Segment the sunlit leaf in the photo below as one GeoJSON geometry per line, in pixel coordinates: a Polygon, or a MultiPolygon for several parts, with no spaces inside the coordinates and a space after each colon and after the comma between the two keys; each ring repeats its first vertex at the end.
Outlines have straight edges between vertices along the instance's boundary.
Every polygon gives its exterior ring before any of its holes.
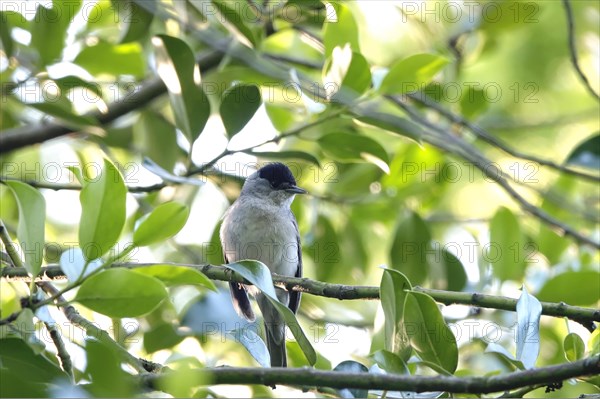
{"type": "Polygon", "coordinates": [[[405,304],[404,313],[405,329],[410,341],[412,347],[421,359],[434,363],[442,367],[447,371],[453,374],[456,369],[458,360],[458,350],[456,340],[451,330],[446,324],[438,307],[434,300],[429,296],[425,294],[411,291],[407,295],[405,304]]]}
{"type": "Polygon", "coordinates": [[[103,271],[90,277],[82,284],[77,293],[75,300],[87,307],[99,313],[112,317],[136,317],[149,313],[159,305],[168,295],[166,288],[158,279],[125,269],[118,268],[103,271]]]}
{"type": "Polygon", "coordinates": [[[84,68],[93,75],[100,75],[105,74],[114,76],[127,75],[131,75],[137,78],[143,78],[146,72],[146,65],[140,44],[136,42],[121,44],[112,44],[101,40],[99,43],[93,46],[85,47],[76,57],[74,62],[84,68]]]}
{"type": "Polygon", "coordinates": [[[380,350],[373,354],[373,358],[376,362],[381,368],[389,373],[394,374],[404,374],[409,375],[410,373],[408,367],[402,358],[391,352],[386,350],[380,350]]]}
{"type": "Polygon", "coordinates": [[[353,111],[358,115],[357,120],[366,124],[378,127],[391,132],[396,133],[414,140],[420,143],[423,132],[422,128],[409,120],[399,117],[389,113],[379,112],[364,108],[356,107],[353,111]]]}
{"type": "Polygon", "coordinates": [[[501,207],[495,214],[490,223],[490,239],[489,252],[486,257],[492,265],[494,275],[502,281],[511,280],[520,281],[524,273],[526,257],[524,251],[526,248],[526,242],[518,220],[514,214],[507,208],[501,207]]]}
{"type": "Polygon", "coordinates": [[[80,194],[80,200],[82,208],[79,230],[79,244],[87,260],[97,259],[108,251],[118,240],[125,222],[125,206],[127,189],[119,170],[108,160],[104,158],[104,166],[99,176],[85,185],[80,194]]]}
{"type": "Polygon", "coordinates": [[[358,26],[348,6],[344,4],[331,2],[327,4],[327,19],[323,26],[323,42],[325,49],[325,56],[329,58],[336,46],[344,47],[346,43],[349,43],[352,51],[359,53],[360,51],[358,35],[358,26]]]}
{"type": "Polygon", "coordinates": [[[9,180],[4,182],[12,191],[17,201],[19,213],[19,223],[17,229],[17,237],[21,246],[25,259],[25,267],[30,275],[37,276],[40,270],[43,257],[43,251],[45,243],[45,230],[46,208],[45,200],[42,194],[34,188],[22,182],[9,180]]]}
{"type": "Polygon", "coordinates": [[[384,333],[385,348],[390,352],[396,355],[403,361],[407,361],[412,351],[405,329],[404,316],[404,310],[406,298],[408,291],[412,290],[412,286],[406,277],[401,273],[392,269],[384,269],[380,286],[381,305],[385,316],[384,333]]]}
{"type": "Polygon", "coordinates": [[[251,47],[257,46],[257,39],[248,26],[244,22],[242,15],[247,15],[253,11],[249,3],[236,3],[243,6],[242,13],[237,12],[237,7],[232,7],[222,0],[212,0],[212,4],[216,6],[223,18],[218,20],[225,25],[241,42],[251,47]]]}
{"type": "Polygon", "coordinates": [[[592,305],[598,302],[600,287],[600,272],[589,270],[587,271],[567,272],[559,274],[548,280],[537,294],[537,298],[542,301],[553,302],[564,302],[573,305],[581,306],[592,305]]]}
{"type": "Polygon", "coordinates": [[[500,358],[514,366],[518,370],[523,370],[526,368],[521,361],[516,359],[507,349],[500,345],[493,342],[489,342],[486,348],[485,353],[489,353],[494,355],[500,358]]]}
{"type": "Polygon", "coordinates": [[[574,333],[569,333],[565,338],[563,342],[563,346],[565,357],[568,361],[573,362],[582,359],[584,356],[585,349],[585,345],[582,339],[578,334],[574,333]]]}
{"type": "Polygon", "coordinates": [[[138,225],[134,232],[133,237],[134,244],[138,246],[146,246],[154,243],[163,241],[177,234],[185,224],[189,215],[189,209],[186,205],[176,202],[168,202],[158,206],[150,213],[146,215],[140,220],[138,225]]]}
{"type": "Polygon", "coordinates": [[[400,61],[393,65],[380,86],[380,92],[384,94],[402,94],[417,91],[423,89],[434,77],[450,61],[444,57],[433,54],[416,54],[400,61]]]}
{"type": "Polygon", "coordinates": [[[61,254],[60,261],[60,268],[65,274],[69,282],[73,283],[81,277],[87,276],[102,266],[103,262],[99,259],[96,259],[88,263],[85,258],[83,252],[80,248],[69,248],[61,254]]]}
{"type": "Polygon", "coordinates": [[[476,88],[469,86],[464,92],[460,100],[461,111],[463,116],[468,119],[472,119],[482,113],[486,111],[489,106],[484,90],[476,88]]]}
{"type": "Polygon", "coordinates": [[[168,286],[183,285],[200,285],[210,289],[216,292],[217,290],[213,282],[205,275],[199,271],[192,268],[183,266],[165,265],[156,264],[151,266],[134,268],[133,271],[159,279],[168,286]]]}

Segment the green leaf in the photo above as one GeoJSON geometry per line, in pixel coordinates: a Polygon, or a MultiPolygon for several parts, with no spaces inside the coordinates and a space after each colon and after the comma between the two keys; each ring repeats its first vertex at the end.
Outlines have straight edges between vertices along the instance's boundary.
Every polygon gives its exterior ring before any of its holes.
{"type": "Polygon", "coordinates": [[[137,317],[148,313],[155,309],[168,295],[166,288],[158,279],[125,269],[116,268],[103,271],[88,278],[81,286],[76,296],[75,300],[94,311],[112,317],[120,318],[127,317],[137,317]]]}
{"type": "MultiPolygon", "coordinates": [[[[222,18],[218,20],[223,23],[228,30],[232,33],[243,43],[250,47],[255,47],[257,44],[257,39],[248,26],[244,23],[242,15],[234,8],[228,5],[225,1],[219,0],[212,0],[212,3],[216,6],[220,13],[222,18]]],[[[241,3],[237,3],[238,7],[241,4],[242,9],[244,16],[249,14],[253,16],[252,9],[248,4],[241,3]]]]}
{"type": "MultiPolygon", "coordinates": [[[[74,89],[79,87],[84,88],[90,91],[100,98],[102,98],[102,90],[99,84],[89,82],[84,80],[79,77],[73,75],[69,75],[61,78],[54,79],[54,81],[61,91],[63,95],[67,92],[74,89]]],[[[98,124],[97,120],[91,117],[88,117],[93,124],[98,124]]],[[[83,115],[79,117],[85,118],[83,115]]]]}
{"type": "Polygon", "coordinates": [[[402,358],[391,352],[386,350],[380,350],[373,354],[373,358],[379,367],[391,374],[400,374],[411,375],[407,365],[402,358]]]}
{"type": "Polygon", "coordinates": [[[267,346],[260,336],[251,328],[246,327],[227,332],[227,335],[231,336],[238,342],[243,345],[250,354],[258,363],[262,367],[267,368],[271,367],[270,355],[267,346]]]}
{"type": "Polygon", "coordinates": [[[262,103],[260,91],[258,87],[254,85],[238,84],[227,90],[223,95],[220,107],[220,114],[228,136],[230,139],[241,130],[250,120],[254,115],[262,103]]]}
{"type": "Polygon", "coordinates": [[[159,279],[168,286],[183,285],[201,285],[216,292],[217,290],[213,282],[205,275],[199,271],[189,267],[169,265],[154,265],[146,267],[139,267],[132,270],[136,272],[159,279]]]}
{"type": "Polygon", "coordinates": [[[25,258],[25,267],[30,275],[37,276],[40,271],[43,258],[43,251],[45,243],[45,219],[46,215],[45,200],[42,194],[34,188],[24,183],[17,181],[5,181],[15,196],[18,205],[19,221],[17,229],[17,236],[23,253],[25,258]]]}
{"type": "Polygon", "coordinates": [[[370,66],[364,57],[360,53],[352,52],[348,44],[342,48],[336,48],[325,68],[324,85],[327,94],[333,101],[337,101],[341,103],[348,103],[363,94],[371,85],[371,77],[370,66]]]}
{"type": "Polygon", "coordinates": [[[433,54],[416,54],[400,61],[394,64],[384,79],[380,87],[381,94],[402,94],[417,91],[423,89],[433,78],[449,61],[444,57],[433,54]]]}
{"type": "Polygon", "coordinates": [[[156,54],[157,72],[167,87],[171,104],[175,117],[176,126],[184,133],[191,146],[198,137],[204,128],[210,115],[210,104],[206,95],[200,86],[200,72],[192,51],[188,45],[181,39],[165,35],[157,35],[152,40],[156,54]]]}
{"type": "Polygon", "coordinates": [[[541,303],[533,296],[529,294],[523,284],[521,295],[516,305],[517,323],[516,356],[517,360],[521,361],[526,369],[530,369],[534,367],[540,350],[540,342],[539,323],[542,311],[541,303]]]}
{"type": "MultiPolygon", "coordinates": [[[[147,35],[155,13],[150,12],[146,8],[139,5],[134,1],[130,0],[112,0],[113,7],[117,7],[121,36],[120,43],[125,43],[138,40],[143,38],[147,35]]],[[[145,1],[145,5],[155,11],[155,5],[154,1],[145,1]]]]}
{"type": "MultiPolygon", "coordinates": [[[[347,360],[338,364],[333,370],[334,371],[344,372],[351,373],[368,373],[368,368],[364,365],[358,362],[351,360],[347,360]]],[[[345,398],[367,398],[368,394],[368,390],[364,389],[353,389],[343,388],[339,390],[340,397],[345,398]]]]}
{"type": "Polygon", "coordinates": [[[423,131],[420,126],[406,119],[387,113],[374,111],[364,108],[355,107],[354,111],[358,116],[356,119],[361,122],[407,137],[414,140],[420,144],[423,131]]]}
{"type": "Polygon", "coordinates": [[[585,345],[582,339],[578,334],[574,333],[570,333],[564,338],[563,346],[565,357],[569,362],[580,360],[584,357],[585,349],[585,345]]]}
{"type": "Polygon", "coordinates": [[[120,173],[117,169],[108,159],[104,159],[104,167],[99,176],[85,185],[80,194],[80,200],[82,208],[79,230],[79,245],[88,261],[98,258],[112,248],[119,238],[125,222],[125,210],[127,189],[120,173]]]}
{"type": "Polygon", "coordinates": [[[518,360],[509,352],[502,346],[494,342],[488,344],[486,348],[485,353],[489,353],[509,363],[513,366],[518,370],[525,370],[525,367],[522,362],[518,360]]]}
{"type": "Polygon", "coordinates": [[[381,305],[385,316],[384,333],[385,349],[396,355],[405,362],[410,356],[412,351],[410,346],[408,337],[405,330],[404,321],[404,312],[405,302],[408,291],[412,290],[412,286],[406,277],[401,273],[392,269],[384,269],[380,286],[381,305]]]}
{"type": "Polygon", "coordinates": [[[461,111],[463,116],[468,119],[472,119],[476,116],[484,112],[489,107],[489,103],[487,101],[485,93],[482,89],[473,88],[472,86],[468,86],[468,89],[464,93],[460,100],[461,111]]]}
{"type": "Polygon", "coordinates": [[[293,159],[297,159],[306,161],[320,168],[319,160],[313,155],[303,151],[277,151],[271,152],[261,151],[247,150],[242,152],[253,155],[259,158],[268,159],[282,160],[293,159]]]}
{"type": "Polygon", "coordinates": [[[491,263],[494,275],[502,281],[511,280],[520,281],[523,277],[525,266],[525,256],[524,251],[526,247],[526,242],[518,220],[514,214],[507,208],[501,207],[495,214],[490,223],[490,241],[489,250],[486,258],[491,263]]]}
{"type": "Polygon", "coordinates": [[[189,209],[186,205],[176,202],[167,202],[156,207],[151,213],[144,216],[135,230],[133,236],[133,241],[136,246],[146,246],[154,243],[163,241],[177,234],[185,224],[189,215],[189,209]]]}
{"type": "Polygon", "coordinates": [[[86,115],[78,115],[71,110],[54,103],[31,103],[27,105],[38,110],[39,111],[56,118],[60,121],[68,126],[80,129],[88,129],[95,133],[99,133],[103,131],[97,127],[99,123],[94,117],[86,115]]]}
{"type": "Polygon", "coordinates": [[[456,369],[458,360],[458,350],[455,337],[450,329],[446,324],[438,307],[434,300],[426,294],[410,291],[407,296],[404,311],[405,328],[413,348],[422,360],[431,362],[440,366],[450,373],[454,373],[456,369]]]}
{"type": "Polygon", "coordinates": [[[442,272],[437,275],[432,277],[433,282],[438,282],[435,286],[436,288],[453,291],[461,291],[465,286],[467,282],[467,276],[464,268],[460,260],[447,250],[443,248],[439,250],[434,250],[434,256],[427,260],[433,264],[437,263],[438,270],[442,272]]]}
{"type": "Polygon", "coordinates": [[[327,4],[332,6],[335,11],[335,16],[329,15],[334,13],[328,9],[328,19],[323,25],[323,42],[325,49],[325,56],[330,58],[335,47],[344,47],[346,43],[349,43],[352,51],[358,53],[360,52],[358,30],[358,26],[349,8],[344,4],[331,2],[327,4]]]}
{"type": "Polygon", "coordinates": [[[429,266],[426,258],[430,247],[431,236],[428,227],[421,217],[416,212],[411,212],[408,216],[401,220],[396,229],[391,251],[391,256],[392,268],[401,272],[414,284],[422,284],[427,278],[429,266]]]}
{"type": "Polygon", "coordinates": [[[52,2],[52,7],[48,8],[38,5],[35,16],[31,21],[31,28],[30,26],[31,38],[30,47],[36,50],[39,55],[42,67],[59,60],[65,44],[67,29],[81,6],[82,0],[67,1],[69,2],[55,1],[52,2]]]}
{"type": "MultiPolygon", "coordinates": [[[[14,338],[7,338],[5,339],[0,339],[0,363],[2,367],[10,370],[16,374],[26,376],[28,381],[33,383],[44,382],[49,383],[58,378],[67,378],[66,374],[59,369],[58,367],[41,355],[36,355],[28,345],[23,340],[14,338]]],[[[4,380],[0,385],[4,385],[4,380]]]]}
{"type": "Polygon", "coordinates": [[[4,11],[0,11],[0,21],[3,21],[0,25],[0,40],[2,44],[5,53],[8,58],[12,57],[13,53],[14,43],[11,36],[11,31],[12,27],[11,27],[9,22],[8,13],[4,11]]]}
{"type": "Polygon", "coordinates": [[[566,165],[571,165],[585,167],[597,171],[600,169],[600,134],[595,134],[595,135],[581,143],[571,152],[566,161],[566,165]]]}
{"type": "Polygon", "coordinates": [[[114,349],[96,340],[89,339],[85,341],[86,358],[87,362],[86,367],[86,373],[92,376],[90,385],[86,385],[86,389],[90,391],[95,397],[128,397],[132,396],[135,386],[135,382],[134,377],[123,370],[121,366],[119,358],[114,349]]]}
{"type": "Polygon", "coordinates": [[[141,45],[136,42],[121,44],[113,44],[103,41],[101,41],[94,46],[84,48],[76,57],[74,62],[84,68],[91,74],[96,76],[105,74],[114,76],[127,75],[131,75],[137,78],[144,78],[146,71],[146,65],[141,45]]]}
{"type": "Polygon", "coordinates": [[[144,333],[143,344],[146,352],[151,353],[164,349],[169,349],[180,343],[185,338],[177,333],[175,326],[169,323],[164,323],[144,333]]]}
{"type": "Polygon", "coordinates": [[[173,171],[176,163],[183,158],[184,152],[177,144],[177,135],[175,127],[163,117],[159,114],[154,112],[142,112],[139,119],[135,124],[133,128],[134,133],[140,144],[140,149],[144,155],[166,170],[173,171]]]}
{"type": "Polygon", "coordinates": [[[224,265],[224,266],[236,272],[261,290],[263,293],[282,316],[302,350],[307,360],[311,366],[315,364],[317,357],[316,353],[310,342],[302,330],[293,312],[286,306],[281,303],[277,298],[273,284],[270,271],[263,263],[257,261],[246,260],[238,262],[224,265]]]}
{"type": "Polygon", "coordinates": [[[553,302],[564,302],[571,305],[582,306],[593,305],[597,303],[600,290],[600,272],[591,271],[566,272],[555,276],[546,282],[537,295],[537,298],[542,301],[553,302]]]}
{"type": "Polygon", "coordinates": [[[589,355],[593,355],[598,354],[600,353],[600,329],[595,329],[590,336],[588,341],[588,345],[589,355]]]}
{"type": "Polygon", "coordinates": [[[387,174],[389,171],[389,158],[386,150],[376,141],[368,137],[356,134],[341,132],[327,134],[317,140],[324,152],[335,160],[343,162],[367,161],[377,166],[387,174]]]}

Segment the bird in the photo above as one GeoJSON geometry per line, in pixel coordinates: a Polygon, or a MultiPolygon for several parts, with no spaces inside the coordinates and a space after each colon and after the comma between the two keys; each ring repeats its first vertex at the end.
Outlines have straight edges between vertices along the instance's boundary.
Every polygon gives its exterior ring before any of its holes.
{"type": "MultiPolygon", "coordinates": [[[[225,264],[246,259],[260,260],[274,273],[285,276],[302,277],[302,255],[299,231],[296,219],[290,208],[296,194],[306,194],[307,191],[299,187],[290,169],[284,163],[274,162],[263,166],[247,178],[237,199],[224,214],[220,230],[220,236],[225,264]]],[[[233,282],[229,282],[230,290],[233,305],[238,314],[249,321],[255,321],[255,316],[249,300],[248,293],[255,297],[264,320],[266,345],[270,355],[271,367],[287,367],[287,360],[285,342],[285,323],[283,318],[266,297],[255,287],[233,282]]],[[[299,308],[301,293],[296,291],[289,292],[276,286],[275,290],[278,300],[295,313],[299,308]]]]}

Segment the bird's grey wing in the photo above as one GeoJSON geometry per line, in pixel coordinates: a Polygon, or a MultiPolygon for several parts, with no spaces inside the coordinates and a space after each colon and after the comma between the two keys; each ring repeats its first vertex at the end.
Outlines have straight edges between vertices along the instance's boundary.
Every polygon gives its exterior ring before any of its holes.
{"type": "MultiPolygon", "coordinates": [[[[297,255],[298,263],[296,272],[294,277],[302,277],[302,252],[300,240],[300,236],[298,227],[297,222],[292,212],[290,211],[291,218],[293,222],[296,232],[296,236],[298,252],[297,255]]],[[[301,297],[301,293],[297,291],[290,291],[289,303],[288,306],[292,312],[296,313],[299,307],[301,297]]]]}
{"type": "MultiPolygon", "coordinates": [[[[251,305],[246,288],[242,284],[235,282],[229,282],[230,291],[232,299],[233,306],[236,311],[240,317],[243,317],[251,322],[255,320],[255,316],[253,311],[251,305]]],[[[229,262],[224,252],[223,253],[224,262],[228,264],[229,262]]]]}

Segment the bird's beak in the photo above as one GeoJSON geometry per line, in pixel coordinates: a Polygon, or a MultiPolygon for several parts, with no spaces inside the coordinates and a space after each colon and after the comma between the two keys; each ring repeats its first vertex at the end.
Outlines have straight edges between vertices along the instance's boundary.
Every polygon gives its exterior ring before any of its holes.
{"type": "Polygon", "coordinates": [[[286,192],[296,194],[306,194],[307,192],[307,191],[297,186],[293,185],[290,186],[284,189],[286,192]]]}

